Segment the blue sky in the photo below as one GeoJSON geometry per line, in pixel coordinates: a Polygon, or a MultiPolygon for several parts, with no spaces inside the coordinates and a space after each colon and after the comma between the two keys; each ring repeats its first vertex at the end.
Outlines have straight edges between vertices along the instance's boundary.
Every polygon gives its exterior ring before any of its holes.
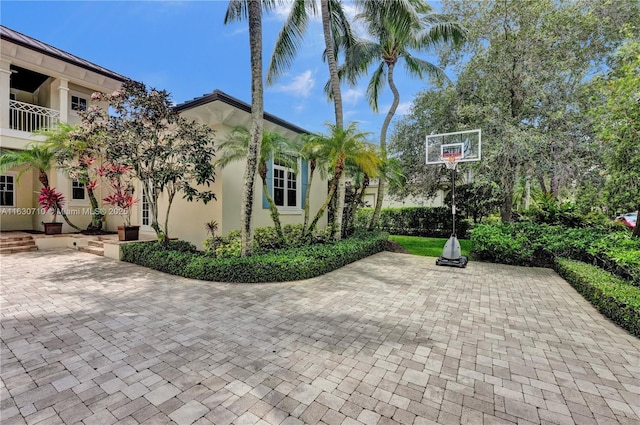
{"type": "MultiPolygon", "coordinates": [[[[223,25],[227,1],[125,1],[121,2],[71,1],[60,2],[12,1],[3,0],[0,4],[0,22],[6,26],[129,77],[170,92],[175,103],[180,103],[219,89],[250,104],[250,78],[248,32],[246,22],[223,25]]],[[[320,60],[324,45],[320,21],[318,17],[312,22],[291,69],[274,84],[265,89],[265,110],[310,131],[324,132],[324,122],[334,120],[333,107],[324,94],[323,88],[328,78],[327,65],[320,60]]],[[[380,113],[373,114],[364,96],[368,79],[363,78],[355,88],[343,86],[345,121],[359,121],[361,130],[372,132],[371,141],[377,142],[383,119],[392,99],[387,87],[379,101],[380,113]]],[[[277,35],[288,11],[283,8],[265,16],[263,22],[264,64],[266,70],[277,35]]],[[[402,99],[397,116],[407,112],[415,94],[427,88],[428,82],[409,78],[401,68],[395,75],[402,99]]],[[[437,58],[433,55],[424,58],[436,64],[437,58]]]]}

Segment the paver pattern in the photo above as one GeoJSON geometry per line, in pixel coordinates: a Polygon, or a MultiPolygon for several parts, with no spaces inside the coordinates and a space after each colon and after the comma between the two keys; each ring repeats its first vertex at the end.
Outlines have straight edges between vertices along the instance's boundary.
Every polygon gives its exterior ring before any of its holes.
{"type": "Polygon", "coordinates": [[[465,270],[434,266],[434,259],[384,252],[321,277],[299,282],[271,284],[224,284],[189,280],[67,249],[1,257],[1,424],[251,424],[543,424],[640,424],[640,341],[608,321],[552,270],[471,262],[465,270]]]}

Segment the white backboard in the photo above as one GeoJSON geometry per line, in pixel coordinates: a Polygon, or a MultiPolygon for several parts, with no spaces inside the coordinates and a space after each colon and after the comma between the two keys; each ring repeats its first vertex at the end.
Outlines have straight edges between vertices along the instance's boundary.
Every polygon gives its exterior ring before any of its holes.
{"type": "Polygon", "coordinates": [[[457,158],[457,162],[466,162],[479,161],[481,158],[481,129],[470,130],[448,133],[430,135],[426,136],[426,164],[443,164],[447,162],[449,156],[453,156],[457,158]]]}

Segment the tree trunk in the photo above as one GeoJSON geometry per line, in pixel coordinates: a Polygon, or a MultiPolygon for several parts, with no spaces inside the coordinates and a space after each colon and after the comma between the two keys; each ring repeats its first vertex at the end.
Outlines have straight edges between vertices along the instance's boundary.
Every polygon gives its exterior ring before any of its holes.
{"type": "Polygon", "coordinates": [[[346,184],[346,178],[343,172],[338,182],[336,201],[335,217],[334,222],[334,232],[333,236],[334,240],[339,241],[342,237],[342,233],[344,213],[345,202],[346,184]]]}
{"type": "MultiPolygon", "coordinates": [[[[94,192],[92,189],[87,189],[87,192],[92,210],[92,216],[91,221],[86,230],[92,232],[96,232],[101,230],[103,221],[105,214],[100,210],[98,202],[94,192]]],[[[62,216],[65,217],[65,215],[62,216]]]]}
{"type": "MultiPolygon", "coordinates": [[[[383,163],[386,163],[387,159],[387,154],[386,141],[388,129],[399,104],[400,96],[393,78],[395,63],[388,63],[388,83],[393,95],[393,102],[383,122],[380,134],[380,150],[383,163]]],[[[379,219],[384,198],[386,183],[385,177],[383,173],[380,174],[375,208],[369,226],[369,230],[373,230],[376,226],[379,219]]]]}
{"type": "Polygon", "coordinates": [[[324,203],[318,211],[314,219],[309,226],[305,231],[305,236],[311,235],[317,224],[330,202],[333,196],[337,189],[339,180],[342,175],[344,167],[344,163],[339,162],[336,166],[334,171],[334,175],[328,195],[324,203]]]}
{"type": "MultiPolygon", "coordinates": [[[[331,13],[329,4],[329,0],[321,0],[321,9],[323,29],[328,67],[329,67],[330,83],[335,112],[336,127],[340,130],[344,129],[342,102],[339,75],[338,73],[337,60],[334,49],[333,38],[330,25],[331,13]]],[[[335,218],[334,238],[337,240],[341,239],[344,204],[344,179],[339,182],[337,206],[335,213],[335,218]]]]}
{"type": "Polygon", "coordinates": [[[525,197],[524,206],[525,210],[529,210],[530,209],[530,205],[531,185],[531,179],[529,175],[526,176],[525,189],[525,197]]]}
{"type": "Polygon", "coordinates": [[[168,227],[170,210],[172,205],[173,200],[175,195],[175,191],[170,191],[168,195],[168,204],[166,212],[165,221],[163,232],[162,243],[166,245],[169,241],[168,227]]]}
{"type": "Polygon", "coordinates": [[[251,65],[251,119],[250,138],[245,173],[241,209],[241,253],[242,257],[251,256],[253,249],[253,218],[254,188],[259,154],[261,146],[263,129],[263,81],[262,58],[262,44],[261,1],[248,1],[248,17],[251,65]]]}
{"type": "MultiPolygon", "coordinates": [[[[636,226],[631,234],[635,237],[636,237],[640,238],[640,227],[636,221],[636,226]]],[[[637,204],[636,211],[639,212],[640,212],[640,203],[638,206],[637,204]]]]}
{"type": "Polygon", "coordinates": [[[307,227],[309,218],[310,206],[310,196],[312,183],[315,170],[316,166],[316,159],[312,159],[310,162],[310,170],[305,197],[304,217],[303,228],[303,232],[307,227]]]}
{"type": "Polygon", "coordinates": [[[285,242],[285,240],[281,224],[279,217],[279,212],[275,203],[268,190],[266,178],[263,178],[263,190],[269,204],[270,213],[278,239],[283,245],[285,242]]]}
{"type": "Polygon", "coordinates": [[[503,198],[503,202],[500,208],[501,219],[503,223],[507,223],[511,222],[512,211],[513,197],[513,192],[512,188],[504,192],[503,198]]]}
{"type": "Polygon", "coordinates": [[[42,186],[48,189],[49,187],[49,183],[48,176],[45,170],[43,169],[39,169],[39,181],[41,182],[42,186]]]}

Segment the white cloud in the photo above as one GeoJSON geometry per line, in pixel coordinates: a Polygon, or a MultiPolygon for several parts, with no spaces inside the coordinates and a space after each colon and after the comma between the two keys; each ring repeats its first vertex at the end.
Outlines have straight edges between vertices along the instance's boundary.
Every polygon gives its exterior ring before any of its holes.
{"type": "Polygon", "coordinates": [[[312,90],[315,85],[315,80],[313,74],[311,70],[307,70],[294,77],[291,82],[287,84],[283,84],[276,86],[275,90],[296,95],[297,96],[306,98],[310,95],[312,90]]]}
{"type": "Polygon", "coordinates": [[[345,91],[342,92],[342,99],[345,104],[348,104],[353,105],[357,104],[360,98],[363,97],[364,93],[362,89],[355,88],[350,88],[345,91]]]}
{"type": "MultiPolygon", "coordinates": [[[[412,105],[412,102],[400,102],[396,110],[395,115],[406,115],[410,113],[412,105]]],[[[379,109],[379,113],[382,113],[386,115],[387,112],[391,106],[390,104],[385,104],[387,105],[381,105],[379,109]]]]}

